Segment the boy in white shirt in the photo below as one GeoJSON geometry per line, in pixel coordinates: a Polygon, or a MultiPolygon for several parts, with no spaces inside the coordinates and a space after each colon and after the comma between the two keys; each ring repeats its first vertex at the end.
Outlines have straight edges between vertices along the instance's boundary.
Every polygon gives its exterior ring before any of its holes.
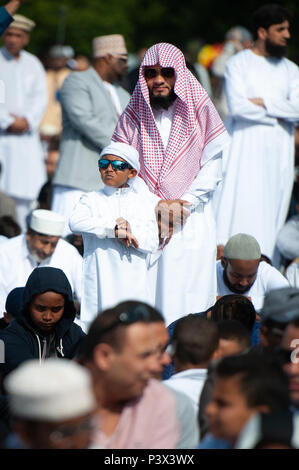
{"type": "Polygon", "coordinates": [[[100,153],[99,169],[105,188],[96,192],[84,193],[75,208],[70,219],[70,228],[74,233],[83,235],[84,252],[83,285],[81,308],[81,321],[87,326],[99,312],[126,300],[136,300],[155,305],[155,296],[156,266],[150,263],[150,254],[158,249],[159,242],[158,229],[155,212],[155,208],[159,198],[150,192],[142,181],[137,175],[140,169],[138,152],[131,146],[117,142],[113,142],[100,153]]]}

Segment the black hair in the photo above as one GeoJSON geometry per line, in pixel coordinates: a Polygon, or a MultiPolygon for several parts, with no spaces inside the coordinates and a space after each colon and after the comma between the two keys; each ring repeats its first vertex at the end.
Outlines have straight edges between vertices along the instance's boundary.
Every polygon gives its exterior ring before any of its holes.
{"type": "Polygon", "coordinates": [[[179,319],[174,328],[172,342],[175,350],[174,357],[182,364],[190,363],[194,365],[197,365],[208,362],[217,348],[219,343],[219,335],[217,326],[212,322],[201,317],[197,314],[190,314],[179,319]]]}
{"type": "Polygon", "coordinates": [[[125,331],[129,324],[125,324],[120,321],[118,324],[119,316],[124,312],[132,312],[138,309],[148,314],[144,317],[140,317],[137,322],[150,323],[164,320],[161,314],[155,309],[146,303],[134,301],[127,301],[118,304],[114,307],[99,313],[93,321],[86,336],[83,341],[82,352],[82,358],[83,360],[92,358],[95,347],[100,343],[104,343],[108,344],[116,350],[121,351],[125,342],[125,331]],[[116,325],[110,329],[109,328],[116,323],[116,325]]]}
{"type": "Polygon", "coordinates": [[[212,308],[211,313],[211,320],[218,322],[224,320],[237,320],[245,326],[251,332],[253,328],[255,322],[256,316],[256,312],[252,303],[249,299],[242,295],[236,295],[232,294],[230,295],[222,296],[215,304],[212,308]]]}
{"type": "Polygon", "coordinates": [[[252,31],[256,40],[258,36],[257,33],[259,28],[268,29],[272,25],[276,24],[280,24],[285,21],[289,21],[292,19],[292,15],[290,11],[286,8],[280,5],[276,4],[267,4],[262,6],[253,13],[252,20],[252,31]]]}
{"type": "Polygon", "coordinates": [[[288,388],[288,379],[276,357],[269,352],[260,352],[252,351],[245,354],[225,357],[218,363],[215,370],[216,378],[229,378],[238,377],[241,391],[246,398],[249,407],[254,407],[262,405],[267,405],[271,411],[287,410],[290,403],[288,388]]]}
{"type": "Polygon", "coordinates": [[[21,234],[21,229],[19,225],[12,217],[8,215],[3,215],[5,216],[0,217],[0,235],[2,235],[8,238],[12,238],[21,234]]]}
{"type": "Polygon", "coordinates": [[[234,340],[243,345],[245,349],[250,347],[251,336],[249,330],[240,322],[236,320],[224,320],[216,323],[219,331],[219,335],[220,339],[234,340]]]}

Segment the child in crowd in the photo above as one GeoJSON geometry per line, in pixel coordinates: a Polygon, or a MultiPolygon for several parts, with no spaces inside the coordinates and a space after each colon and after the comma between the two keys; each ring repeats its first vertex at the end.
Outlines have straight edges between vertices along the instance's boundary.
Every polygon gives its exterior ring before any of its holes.
{"type": "Polygon", "coordinates": [[[132,146],[114,141],[101,152],[99,162],[99,171],[105,186],[101,191],[83,194],[79,202],[75,207],[70,220],[70,227],[73,232],[83,236],[84,252],[84,276],[81,309],[81,320],[86,327],[99,312],[120,302],[132,299],[155,305],[155,268],[151,262],[151,253],[158,249],[159,240],[155,209],[159,198],[150,192],[137,175],[140,168],[138,152],[132,146]]]}

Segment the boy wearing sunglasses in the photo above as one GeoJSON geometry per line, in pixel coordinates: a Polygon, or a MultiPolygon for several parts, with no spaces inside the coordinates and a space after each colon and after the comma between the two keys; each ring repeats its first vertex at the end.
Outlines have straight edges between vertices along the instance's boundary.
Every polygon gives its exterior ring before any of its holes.
{"type": "Polygon", "coordinates": [[[151,262],[151,253],[158,249],[159,241],[155,210],[159,198],[150,192],[142,181],[137,175],[140,169],[138,152],[131,146],[121,143],[112,143],[101,151],[99,162],[99,171],[105,188],[99,191],[83,194],[70,219],[70,227],[73,232],[83,236],[84,250],[84,276],[81,309],[81,316],[82,326],[86,327],[99,312],[129,298],[155,305],[155,266],[151,262]]]}

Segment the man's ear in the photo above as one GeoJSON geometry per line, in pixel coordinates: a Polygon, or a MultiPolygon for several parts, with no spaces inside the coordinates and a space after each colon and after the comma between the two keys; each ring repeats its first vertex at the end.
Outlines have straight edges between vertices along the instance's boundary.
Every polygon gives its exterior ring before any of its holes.
{"type": "Polygon", "coordinates": [[[222,256],[221,256],[220,260],[221,258],[221,265],[224,269],[226,267],[227,263],[227,259],[222,256]]]}
{"type": "Polygon", "coordinates": [[[137,175],[137,170],[135,169],[130,169],[128,176],[128,178],[131,178],[129,179],[136,177],[137,175]]]}
{"type": "Polygon", "coordinates": [[[114,353],[114,352],[113,348],[109,345],[105,343],[100,343],[95,347],[94,352],[93,358],[96,365],[99,370],[105,371],[109,370],[111,362],[112,357],[114,353]]]}
{"type": "Polygon", "coordinates": [[[258,38],[263,40],[265,41],[268,35],[268,33],[267,29],[266,29],[262,27],[261,27],[259,28],[258,28],[257,32],[258,38]]]}

